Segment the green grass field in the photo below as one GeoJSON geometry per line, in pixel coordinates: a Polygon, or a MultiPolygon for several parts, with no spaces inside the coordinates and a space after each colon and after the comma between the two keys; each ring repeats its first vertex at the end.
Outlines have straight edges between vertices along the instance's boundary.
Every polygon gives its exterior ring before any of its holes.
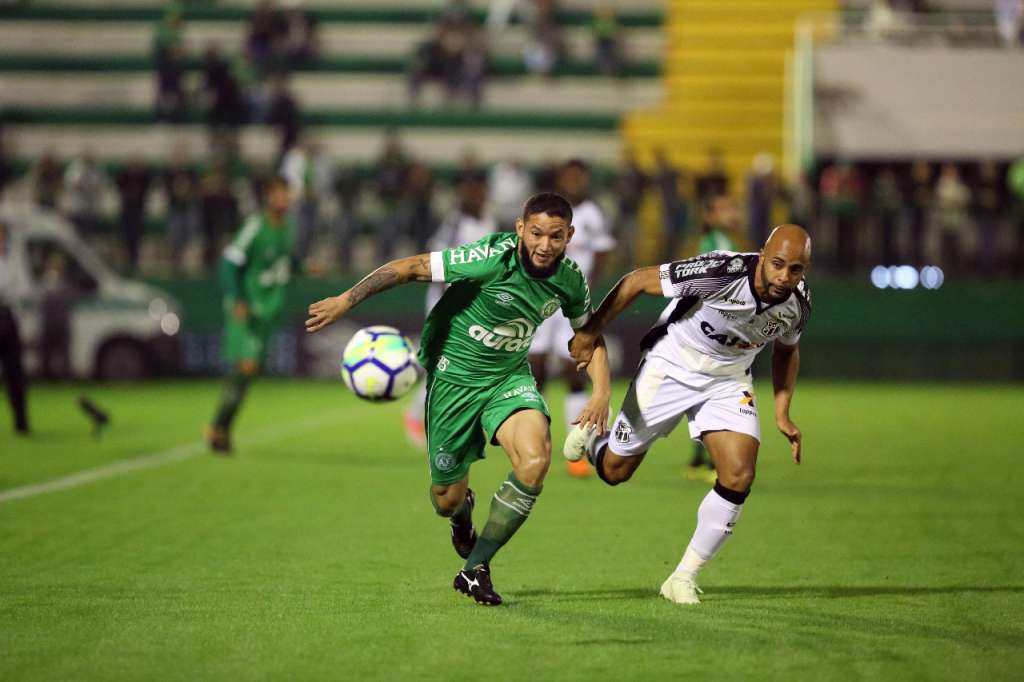
{"type": "MultiPolygon", "coordinates": [[[[1022,387],[801,383],[793,415],[805,434],[805,464],[792,466],[785,441],[766,425],[758,479],[735,535],[702,575],[705,604],[687,608],[661,600],[656,591],[682,555],[707,486],[683,480],[680,472],[690,446],[681,433],[658,444],[631,483],[617,488],[568,478],[557,459],[532,518],[494,562],[495,583],[507,606],[483,609],[450,589],[459,562],[428,502],[424,458],[405,443],[399,420],[401,406],[361,404],[335,383],[264,381],[256,384],[237,427],[238,455],[229,461],[200,454],[197,435],[214,406],[219,384],[209,381],[87,388],[116,420],[102,441],[93,441],[73,402],[80,388],[35,387],[30,395],[35,436],[27,441],[0,434],[0,493],[155,453],[165,463],[56,491],[0,502],[0,679],[12,681],[70,679],[587,679],[911,679],[916,680],[1019,679],[1024,665],[1024,518],[1022,387]]],[[[494,450],[473,469],[473,486],[485,501],[510,468],[500,450],[494,450]]]]}

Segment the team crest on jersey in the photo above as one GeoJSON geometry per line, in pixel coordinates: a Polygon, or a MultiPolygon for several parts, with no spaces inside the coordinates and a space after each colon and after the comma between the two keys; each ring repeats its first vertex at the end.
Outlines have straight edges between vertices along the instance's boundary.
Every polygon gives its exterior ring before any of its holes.
{"type": "Polygon", "coordinates": [[[500,292],[496,294],[495,301],[500,305],[509,306],[513,303],[514,297],[510,294],[506,292],[500,292]]]}
{"type": "Polygon", "coordinates": [[[454,455],[448,453],[440,452],[435,457],[435,465],[439,471],[445,472],[453,470],[457,466],[457,461],[454,455]]]}
{"type": "Polygon", "coordinates": [[[624,422],[620,422],[615,429],[614,436],[617,442],[621,444],[626,444],[631,438],[633,431],[630,425],[624,422]]]}
{"type": "Polygon", "coordinates": [[[560,302],[557,298],[553,298],[544,304],[541,310],[542,317],[546,319],[554,314],[560,308],[560,302]]]}
{"type": "Polygon", "coordinates": [[[761,330],[762,335],[766,337],[771,337],[778,333],[781,327],[780,322],[773,320],[769,320],[761,330]]]}
{"type": "Polygon", "coordinates": [[[740,257],[736,257],[729,261],[726,269],[729,274],[733,274],[741,271],[744,267],[744,260],[740,257]]]}

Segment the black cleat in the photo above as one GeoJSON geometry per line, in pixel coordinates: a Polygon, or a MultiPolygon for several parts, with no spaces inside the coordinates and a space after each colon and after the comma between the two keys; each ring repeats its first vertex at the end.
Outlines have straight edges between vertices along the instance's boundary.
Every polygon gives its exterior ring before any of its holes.
{"type": "Polygon", "coordinates": [[[473,569],[463,569],[456,575],[453,585],[455,590],[473,598],[477,604],[488,606],[494,606],[502,604],[502,598],[493,589],[489,569],[486,565],[480,565],[473,569]]]}
{"type": "MultiPolygon", "coordinates": [[[[463,559],[468,558],[476,542],[477,536],[471,517],[469,522],[463,525],[451,524],[451,539],[453,547],[459,556],[463,559]]],[[[469,505],[470,518],[475,505],[475,496],[472,490],[468,489],[466,494],[465,503],[469,505]]]]}

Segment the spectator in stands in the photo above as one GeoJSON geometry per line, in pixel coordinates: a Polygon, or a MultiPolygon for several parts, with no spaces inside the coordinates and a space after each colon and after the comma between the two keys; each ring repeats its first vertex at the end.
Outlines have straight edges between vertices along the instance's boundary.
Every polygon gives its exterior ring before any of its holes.
{"type": "Polygon", "coordinates": [[[624,152],[622,169],[616,177],[615,188],[618,201],[617,221],[618,231],[616,237],[624,260],[623,265],[628,268],[634,264],[639,212],[649,180],[640,166],[632,149],[628,147],[624,152]]]}
{"type": "Polygon", "coordinates": [[[278,69],[282,63],[280,52],[283,47],[283,41],[288,31],[288,24],[285,18],[277,8],[272,0],[259,0],[249,18],[246,42],[246,53],[261,79],[278,69]]]}
{"type": "Polygon", "coordinates": [[[457,100],[461,96],[465,96],[474,107],[480,104],[488,60],[485,43],[481,32],[472,24],[467,13],[450,8],[441,17],[431,38],[417,46],[410,66],[408,82],[409,105],[417,107],[422,86],[426,80],[436,80],[442,85],[447,101],[457,100]]]}
{"type": "Polygon", "coordinates": [[[437,222],[433,209],[434,181],[433,173],[428,165],[422,162],[414,162],[409,168],[402,211],[403,223],[402,234],[412,239],[415,243],[417,252],[421,253],[427,251],[427,241],[436,228],[437,222]]]}
{"type": "Polygon", "coordinates": [[[351,167],[341,168],[336,174],[334,190],[338,205],[338,214],[334,224],[339,266],[343,272],[347,272],[351,266],[352,247],[356,233],[359,227],[359,202],[361,197],[362,181],[358,169],[351,167]]]}
{"type": "Polygon", "coordinates": [[[529,72],[549,76],[553,76],[558,67],[566,57],[566,49],[561,27],[558,22],[556,0],[534,0],[534,11],[529,24],[529,40],[523,51],[524,65],[529,72]]]}
{"type": "Polygon", "coordinates": [[[919,160],[914,162],[911,166],[909,188],[910,212],[910,251],[913,264],[919,266],[925,265],[924,252],[925,237],[928,231],[933,203],[933,174],[931,166],[927,161],[919,160]]]}
{"type": "Polygon", "coordinates": [[[198,213],[198,179],[196,171],[189,162],[187,151],[182,145],[174,150],[170,163],[162,177],[166,206],[166,215],[168,248],[174,272],[181,273],[185,249],[197,231],[198,213]]]}
{"type": "Polygon", "coordinates": [[[402,148],[400,139],[396,131],[389,131],[386,136],[383,152],[377,163],[376,190],[383,212],[379,233],[376,240],[380,249],[379,260],[386,261],[390,260],[395,240],[399,237],[402,227],[400,209],[411,164],[402,148]]]}
{"type": "Polygon", "coordinates": [[[153,43],[153,56],[157,78],[155,116],[156,120],[178,123],[183,121],[186,101],[183,85],[183,20],[180,6],[175,2],[171,2],[166,7],[161,19],[155,29],[153,43]]]}
{"type": "Polygon", "coordinates": [[[891,167],[884,167],[877,174],[872,184],[871,197],[871,207],[878,235],[877,240],[880,250],[881,263],[885,265],[895,265],[901,261],[897,247],[897,236],[904,211],[906,200],[896,172],[891,167]]]}
{"type": "Polygon", "coordinates": [[[1000,224],[1007,198],[1004,180],[996,163],[990,160],[984,160],[978,164],[974,185],[971,194],[973,201],[972,209],[974,222],[977,226],[979,242],[977,251],[978,257],[978,270],[983,275],[990,276],[996,273],[999,266],[996,257],[999,252],[998,235],[1000,224]]]}
{"type": "Polygon", "coordinates": [[[323,212],[326,204],[334,190],[335,181],[334,164],[319,142],[312,138],[306,138],[302,143],[295,146],[285,154],[281,166],[281,173],[288,181],[293,201],[292,205],[297,231],[294,249],[295,256],[303,262],[308,257],[319,235],[323,212]]]}
{"type": "Polygon", "coordinates": [[[302,117],[299,105],[288,86],[284,78],[276,78],[274,84],[266,122],[277,128],[279,139],[278,158],[283,159],[285,154],[296,146],[302,130],[302,117]]]}
{"type": "Polygon", "coordinates": [[[788,207],[789,222],[797,225],[808,226],[808,230],[813,233],[812,227],[816,222],[815,218],[816,196],[813,186],[806,172],[801,171],[795,179],[786,189],[786,196],[788,207]]]}
{"type": "Polygon", "coordinates": [[[1012,261],[1014,274],[1018,276],[1024,275],[1024,157],[1011,163],[1006,174],[1006,186],[1009,191],[1011,204],[1010,211],[1016,234],[1016,246],[1014,256],[1012,261]]]}
{"type": "Polygon", "coordinates": [[[204,237],[203,263],[206,271],[213,271],[221,252],[221,242],[223,235],[228,234],[237,227],[239,219],[238,202],[232,190],[230,175],[225,158],[220,155],[215,155],[203,174],[200,184],[200,209],[201,221],[204,237]]]}
{"type": "Polygon", "coordinates": [[[953,163],[946,163],[942,166],[935,190],[936,229],[939,243],[940,262],[947,272],[963,272],[963,262],[962,257],[966,242],[969,237],[968,228],[968,210],[971,200],[971,191],[962,180],[958,166],[953,163]]]}
{"type": "Polygon", "coordinates": [[[852,271],[857,258],[856,228],[861,212],[861,203],[863,195],[863,183],[860,175],[851,163],[842,161],[826,168],[820,178],[820,188],[822,215],[831,223],[835,236],[834,251],[834,262],[840,271],[846,273],[852,271]]]}
{"type": "Polygon", "coordinates": [[[69,218],[74,225],[80,237],[89,239],[95,236],[101,220],[100,202],[108,184],[108,178],[97,162],[93,151],[87,148],[81,155],[73,159],[66,168],[63,180],[69,218]]]}
{"type": "Polygon", "coordinates": [[[707,161],[705,171],[696,178],[696,192],[698,201],[705,202],[710,196],[725,195],[730,195],[729,178],[726,172],[721,148],[711,147],[707,151],[707,161]]]}
{"type": "Polygon", "coordinates": [[[492,166],[488,179],[488,193],[491,198],[497,223],[500,229],[511,230],[520,216],[526,201],[533,192],[533,182],[527,169],[521,161],[513,159],[506,161],[500,161],[492,166]]]}
{"type": "Polygon", "coordinates": [[[654,151],[656,172],[653,180],[658,189],[661,199],[663,230],[663,236],[665,240],[665,257],[669,260],[675,259],[686,238],[688,229],[688,207],[682,185],[684,179],[683,172],[672,165],[664,150],[659,148],[654,151]]]}
{"type": "Polygon", "coordinates": [[[315,16],[306,10],[301,0],[288,0],[283,15],[284,31],[282,39],[284,53],[288,69],[295,69],[303,67],[315,61],[319,53],[319,47],[317,35],[317,24],[315,16]]]}
{"type": "Polygon", "coordinates": [[[597,4],[594,10],[591,26],[594,48],[594,61],[599,74],[606,76],[621,76],[623,63],[622,36],[621,28],[614,10],[609,2],[604,1],[597,4]]]}
{"type": "Polygon", "coordinates": [[[145,228],[146,206],[153,177],[140,155],[137,153],[132,155],[117,177],[117,185],[120,197],[120,215],[119,219],[126,249],[128,270],[132,273],[138,272],[140,242],[145,228]]]}
{"type": "Polygon", "coordinates": [[[203,89],[211,141],[211,149],[225,149],[232,157],[237,154],[238,142],[238,128],[247,121],[246,106],[242,90],[228,64],[214,44],[206,49],[204,64],[203,89]]]}
{"type": "MultiPolygon", "coordinates": [[[[775,173],[775,166],[773,157],[766,153],[760,153],[754,156],[751,172],[747,178],[747,218],[750,243],[756,245],[764,244],[773,226],[773,206],[780,193],[775,173]]],[[[721,195],[712,193],[712,197],[721,195]]]]}
{"type": "Polygon", "coordinates": [[[63,182],[63,175],[62,164],[57,158],[53,148],[49,148],[42,155],[37,162],[33,172],[32,185],[34,189],[35,202],[38,206],[52,210],[57,210],[60,201],[63,182]]]}

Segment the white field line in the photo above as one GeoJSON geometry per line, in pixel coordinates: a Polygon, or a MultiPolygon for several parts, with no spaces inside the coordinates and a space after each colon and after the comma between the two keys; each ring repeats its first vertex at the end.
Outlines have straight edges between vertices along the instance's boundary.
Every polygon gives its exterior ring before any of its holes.
{"type": "MultiPolygon", "coordinates": [[[[207,446],[202,442],[191,442],[167,449],[112,463],[48,481],[19,487],[0,492],[0,504],[8,502],[72,488],[142,470],[154,468],[186,460],[207,452],[207,446]]],[[[325,414],[295,422],[284,428],[268,428],[252,432],[242,439],[244,443],[264,443],[317,427],[334,415],[325,414]]]]}

